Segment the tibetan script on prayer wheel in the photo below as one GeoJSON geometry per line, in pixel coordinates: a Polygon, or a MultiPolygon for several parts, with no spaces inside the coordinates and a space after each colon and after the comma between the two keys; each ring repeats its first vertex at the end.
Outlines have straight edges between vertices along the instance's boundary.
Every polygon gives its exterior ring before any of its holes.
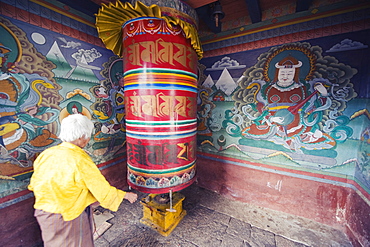
{"type": "Polygon", "coordinates": [[[196,137],[197,129],[196,108],[197,86],[197,55],[181,28],[177,26],[169,26],[165,20],[158,18],[144,17],[128,21],[123,27],[124,86],[126,117],[126,128],[128,175],[128,182],[130,186],[142,192],[158,194],[181,190],[191,184],[195,180],[196,157],[196,137]]]}

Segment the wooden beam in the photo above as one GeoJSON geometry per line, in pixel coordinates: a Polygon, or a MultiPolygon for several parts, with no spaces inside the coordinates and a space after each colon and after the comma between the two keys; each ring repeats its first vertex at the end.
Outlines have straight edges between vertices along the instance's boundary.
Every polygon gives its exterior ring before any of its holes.
{"type": "Polygon", "coordinates": [[[259,0],[245,0],[245,1],[247,5],[248,10],[250,18],[252,23],[256,23],[261,21],[262,17],[261,9],[260,7],[259,0]]]}
{"type": "Polygon", "coordinates": [[[94,16],[94,14],[98,13],[98,11],[101,6],[96,3],[92,1],[85,1],[67,0],[57,0],[60,2],[68,6],[85,14],[89,16],[94,16]]]}
{"type": "Polygon", "coordinates": [[[201,7],[205,5],[207,5],[216,1],[217,0],[183,0],[183,2],[184,2],[190,6],[194,9],[201,7]]]}
{"type": "Polygon", "coordinates": [[[195,9],[198,15],[199,19],[201,19],[213,33],[217,33],[221,32],[221,31],[222,24],[220,20],[217,28],[216,25],[216,24],[214,19],[212,15],[212,10],[210,6],[211,5],[206,5],[195,9]]]}
{"type": "Polygon", "coordinates": [[[296,3],[297,1],[296,6],[296,12],[299,12],[308,10],[312,2],[312,0],[297,0],[296,3]]]}

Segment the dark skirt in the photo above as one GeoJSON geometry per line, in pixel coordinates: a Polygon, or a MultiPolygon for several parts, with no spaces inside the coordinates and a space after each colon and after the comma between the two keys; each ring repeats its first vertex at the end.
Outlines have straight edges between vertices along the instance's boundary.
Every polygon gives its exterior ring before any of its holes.
{"type": "Polygon", "coordinates": [[[88,247],[94,247],[93,234],[93,225],[92,210],[90,206],[85,209],[85,210],[80,216],[73,220],[69,221],[64,221],[61,214],[55,214],[36,209],[34,214],[40,226],[42,234],[42,238],[44,243],[44,247],[88,247]]]}

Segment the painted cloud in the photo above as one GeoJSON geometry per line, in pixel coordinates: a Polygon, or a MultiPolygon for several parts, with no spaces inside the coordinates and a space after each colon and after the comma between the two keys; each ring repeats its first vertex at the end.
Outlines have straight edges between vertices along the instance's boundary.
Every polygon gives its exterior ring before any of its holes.
{"type": "Polygon", "coordinates": [[[239,69],[244,68],[247,66],[245,65],[240,65],[237,61],[232,59],[229,57],[223,57],[221,60],[214,63],[211,68],[207,68],[206,70],[210,71],[219,70],[223,70],[224,68],[231,69],[239,69]]]}
{"type": "Polygon", "coordinates": [[[344,39],[339,43],[330,48],[327,52],[338,52],[343,51],[354,50],[366,48],[369,46],[363,44],[363,43],[355,41],[353,41],[349,39],[344,39]]]}

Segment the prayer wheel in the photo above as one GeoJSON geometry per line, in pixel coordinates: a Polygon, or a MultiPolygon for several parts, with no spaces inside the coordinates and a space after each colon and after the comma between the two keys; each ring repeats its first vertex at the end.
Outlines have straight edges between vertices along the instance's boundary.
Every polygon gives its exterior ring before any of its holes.
{"type": "Polygon", "coordinates": [[[190,185],[194,181],[196,172],[196,144],[197,122],[196,114],[197,82],[197,60],[203,55],[196,31],[196,14],[190,10],[188,6],[180,1],[156,1],[156,4],[163,2],[163,6],[153,5],[147,6],[137,0],[134,5],[119,2],[103,7],[97,16],[97,25],[99,34],[105,44],[111,45],[113,51],[123,57],[124,63],[124,86],[127,157],[128,184],[134,189],[147,193],[161,194],[180,190],[190,185]],[[105,19],[114,17],[121,21],[121,31],[118,38],[122,42],[120,46],[111,38],[103,35],[112,35],[113,28],[105,19]],[[119,9],[122,14],[117,14],[119,9]]]}
{"type": "Polygon", "coordinates": [[[196,131],[197,127],[196,112],[197,80],[196,70],[197,62],[197,55],[190,45],[190,41],[182,34],[181,28],[169,26],[164,20],[156,18],[140,18],[126,23],[123,28],[124,39],[123,43],[124,59],[124,86],[126,117],[126,127],[128,182],[133,188],[148,193],[167,193],[170,188],[174,191],[179,190],[189,185],[195,179],[196,147],[196,131]]]}

